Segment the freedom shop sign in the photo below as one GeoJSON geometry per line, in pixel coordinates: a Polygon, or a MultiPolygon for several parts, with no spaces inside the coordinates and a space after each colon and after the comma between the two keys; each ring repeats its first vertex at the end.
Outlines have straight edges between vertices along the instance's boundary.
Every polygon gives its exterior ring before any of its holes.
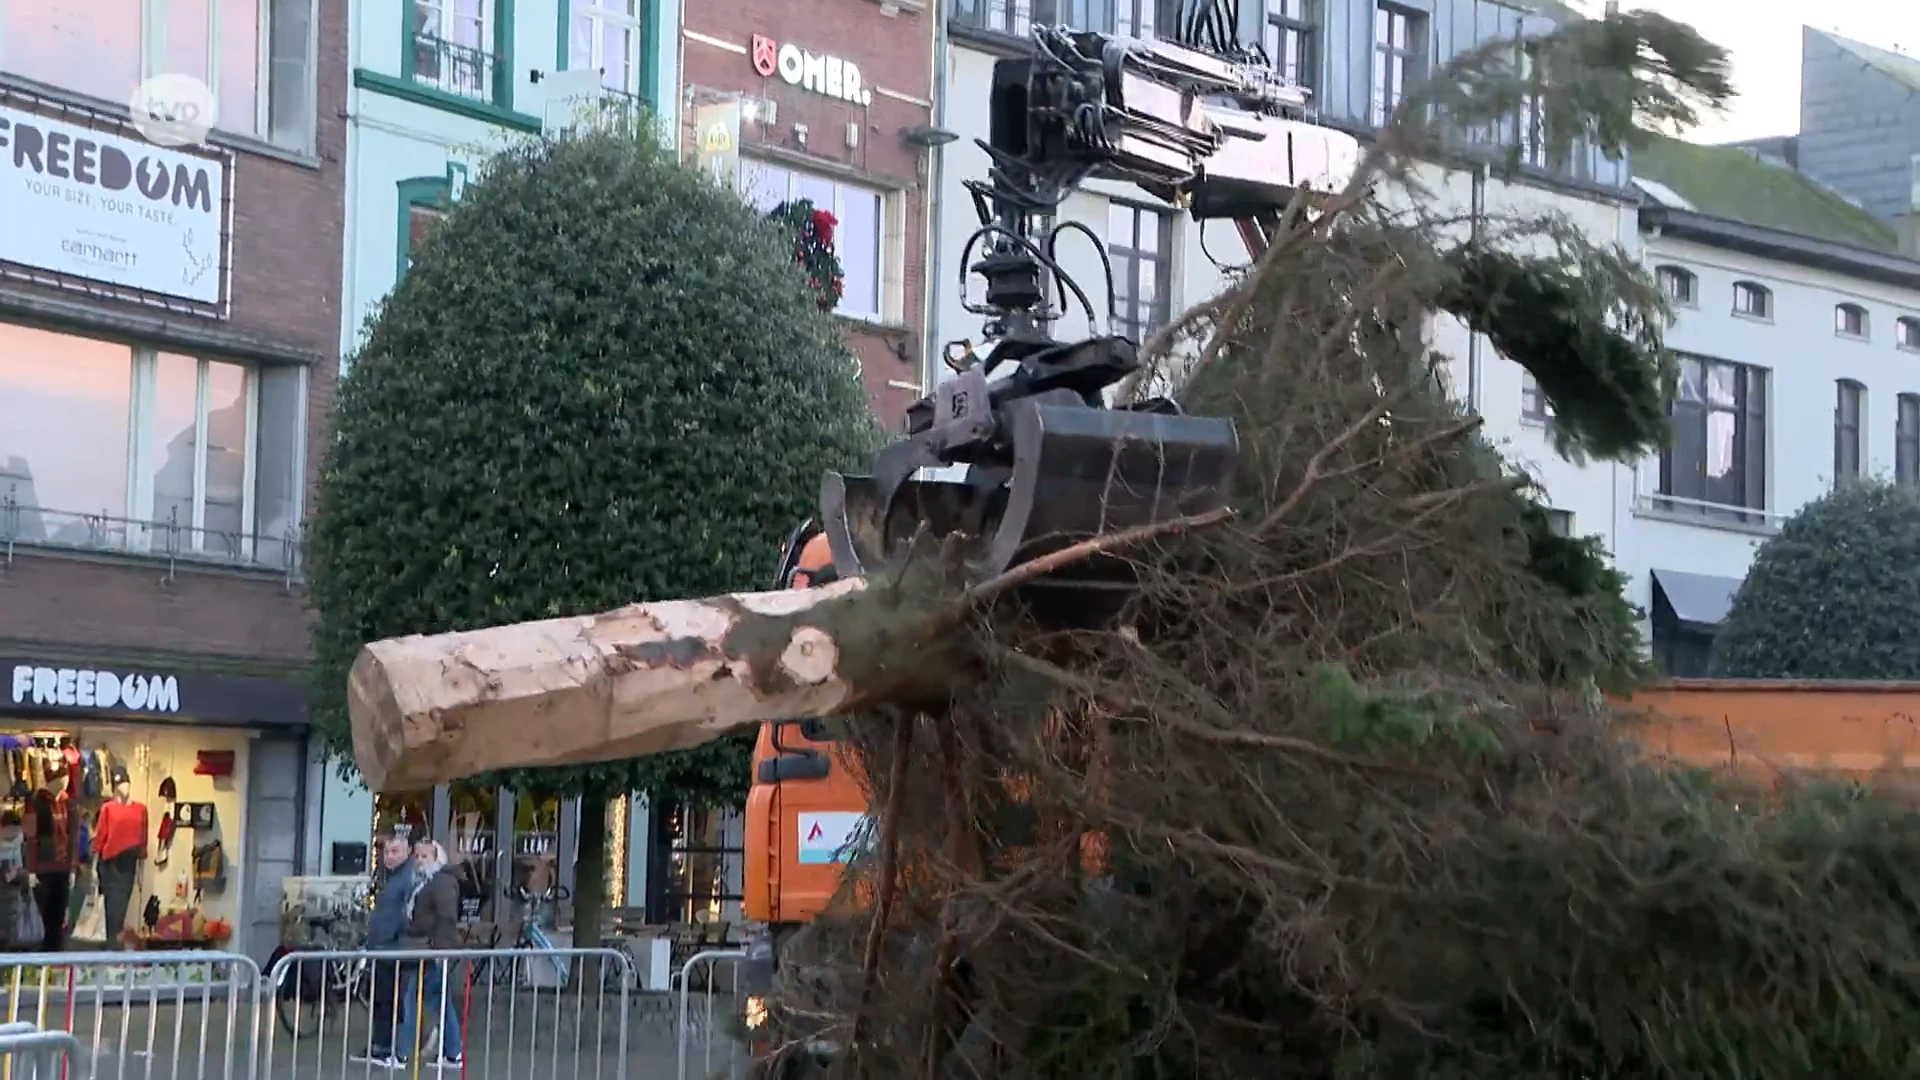
{"type": "Polygon", "coordinates": [[[221,302],[224,277],[220,266],[226,243],[227,162],[204,155],[164,147],[0,104],[0,261],[213,306],[221,302]]]}

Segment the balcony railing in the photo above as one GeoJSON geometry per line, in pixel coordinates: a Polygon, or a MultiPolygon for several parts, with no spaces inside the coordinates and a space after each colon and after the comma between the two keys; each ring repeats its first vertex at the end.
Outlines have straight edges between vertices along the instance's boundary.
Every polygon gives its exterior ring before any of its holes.
{"type": "Polygon", "coordinates": [[[1115,24],[1114,0],[955,0],[951,15],[955,23],[968,28],[1022,38],[1030,36],[1032,27],[1063,24],[1079,30],[1112,32],[1115,24]]]}
{"type": "Polygon", "coordinates": [[[416,82],[460,96],[481,101],[493,100],[496,62],[491,52],[456,43],[431,34],[415,33],[412,42],[412,78],[416,82]]]}
{"type": "Polygon", "coordinates": [[[0,495],[0,551],[9,562],[20,549],[47,549],[129,556],[164,560],[171,570],[182,564],[263,570],[282,573],[290,584],[303,574],[303,537],[297,528],[276,536],[197,527],[179,522],[177,513],[162,521],[137,520],[108,514],[66,511],[24,502],[12,494],[0,495]]]}

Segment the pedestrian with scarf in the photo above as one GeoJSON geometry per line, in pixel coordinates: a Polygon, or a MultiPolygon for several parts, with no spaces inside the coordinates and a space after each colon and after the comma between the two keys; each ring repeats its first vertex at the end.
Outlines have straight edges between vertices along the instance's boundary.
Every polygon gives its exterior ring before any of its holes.
{"type": "MultiPolygon", "coordinates": [[[[401,1019],[389,1064],[406,1065],[403,1055],[415,1049],[420,1012],[436,1017],[442,1035],[438,1065],[459,1066],[463,1060],[459,1001],[464,980],[458,979],[458,961],[441,959],[410,966],[401,991],[401,1019]]],[[[415,846],[416,875],[408,927],[407,948],[439,951],[460,949],[459,914],[460,890],[457,872],[447,865],[444,847],[430,840],[415,846]]]]}

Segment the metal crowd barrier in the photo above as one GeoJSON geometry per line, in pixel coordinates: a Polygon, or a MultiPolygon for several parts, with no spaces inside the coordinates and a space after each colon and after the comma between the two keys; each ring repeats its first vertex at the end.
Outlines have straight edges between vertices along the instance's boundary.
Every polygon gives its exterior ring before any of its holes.
{"type": "Polygon", "coordinates": [[[284,953],[264,973],[246,956],[196,951],[0,955],[0,1080],[314,1080],[384,1076],[526,1080],[549,1078],[626,1080],[640,1061],[665,1062],[672,1048],[664,1039],[635,1038],[629,1023],[635,980],[629,957],[618,949],[477,949],[444,951],[337,951],[284,953]],[[396,1068],[372,1053],[395,1044],[406,1065],[396,1068]],[[374,1046],[377,1033],[390,1045],[374,1046]]]}
{"type": "Polygon", "coordinates": [[[327,1080],[394,1075],[524,1080],[549,1077],[627,1080],[633,1050],[629,1035],[631,968],[627,955],[615,949],[468,949],[295,952],[280,957],[267,972],[262,1010],[263,1046],[259,1059],[262,1080],[327,1080]],[[396,1071],[382,1050],[405,1062],[396,1071]]]}
{"type": "Polygon", "coordinates": [[[68,1066],[60,1070],[65,1080],[134,1076],[149,1080],[255,1080],[257,1000],[262,981],[258,967],[246,956],[198,951],[11,954],[0,956],[0,983],[6,991],[5,1024],[24,1024],[71,1041],[68,1066]]]}
{"type": "Polygon", "coordinates": [[[64,1074],[77,1045],[73,1034],[63,1031],[44,1031],[29,1022],[0,1023],[0,1076],[10,1080],[59,1080],[64,1074]]]}
{"type": "Polygon", "coordinates": [[[677,991],[676,1030],[677,1080],[688,1080],[696,1047],[702,1063],[696,1080],[732,1080],[745,1076],[750,1057],[740,1035],[742,965],[748,954],[743,950],[706,950],[691,956],[674,975],[677,991]],[[721,979],[722,964],[728,974],[724,986],[721,979]],[[717,1057],[723,1062],[718,1070],[714,1065],[717,1057]]]}

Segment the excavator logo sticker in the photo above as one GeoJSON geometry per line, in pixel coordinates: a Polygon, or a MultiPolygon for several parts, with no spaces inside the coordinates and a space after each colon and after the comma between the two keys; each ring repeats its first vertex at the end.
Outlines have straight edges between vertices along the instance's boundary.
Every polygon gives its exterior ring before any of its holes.
{"type": "Polygon", "coordinates": [[[864,814],[855,812],[819,812],[797,814],[797,830],[798,836],[797,861],[805,866],[849,862],[865,841],[864,814]]]}

